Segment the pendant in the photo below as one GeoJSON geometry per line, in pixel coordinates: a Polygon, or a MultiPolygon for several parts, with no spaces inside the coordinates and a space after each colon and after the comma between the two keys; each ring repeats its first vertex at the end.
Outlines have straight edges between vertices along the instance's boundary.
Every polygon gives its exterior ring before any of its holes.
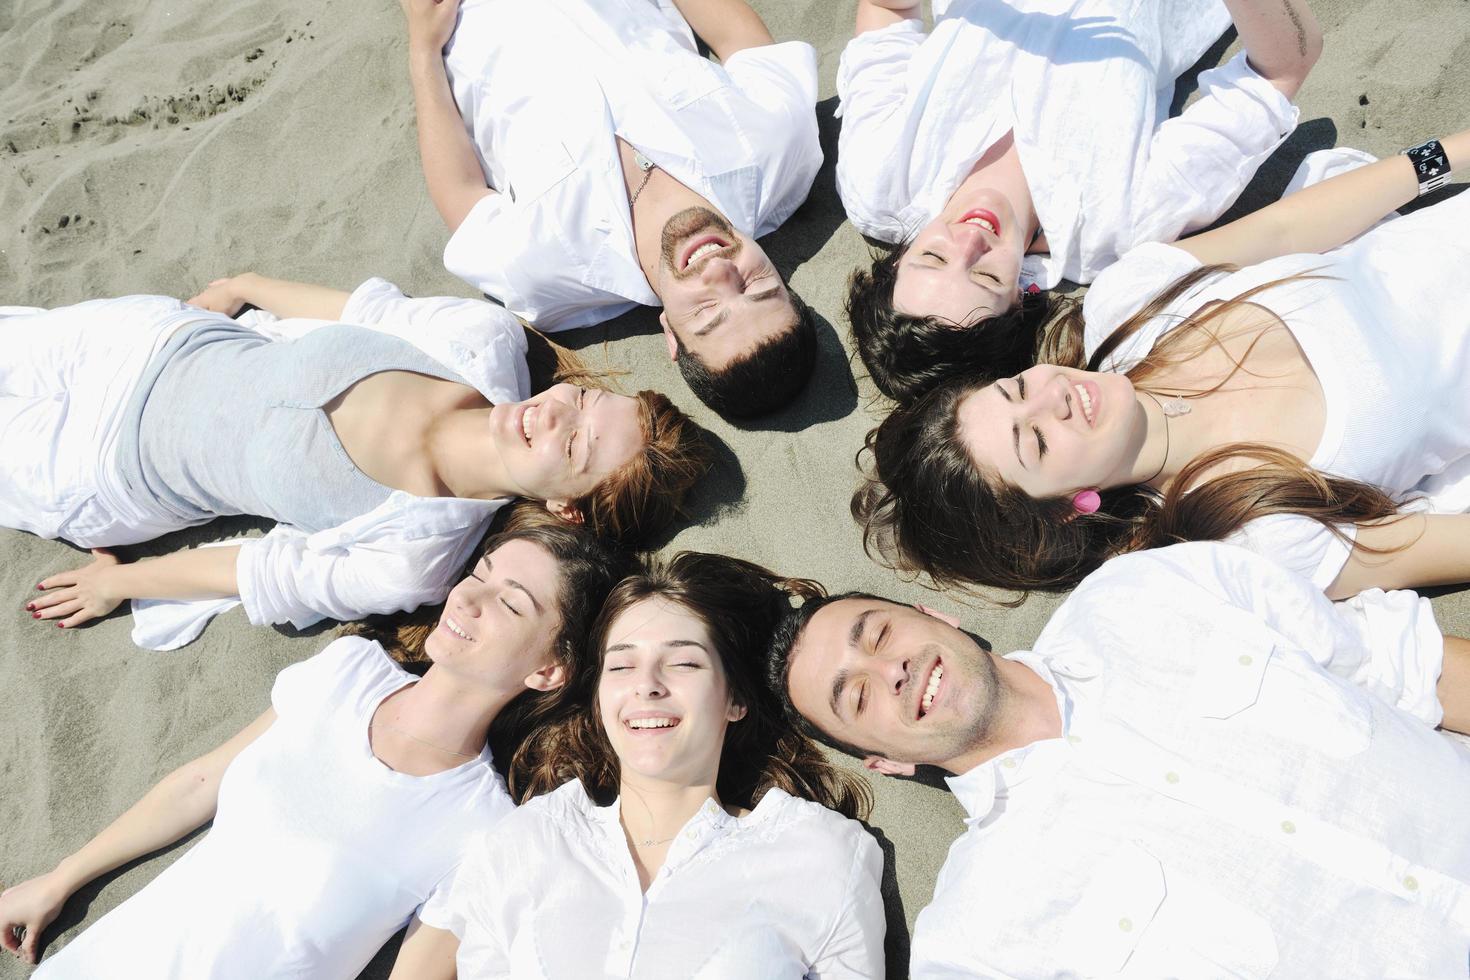
{"type": "Polygon", "coordinates": [[[1175,418],[1189,414],[1192,410],[1192,406],[1184,399],[1178,396],[1161,401],[1160,406],[1166,418],[1175,418]]]}

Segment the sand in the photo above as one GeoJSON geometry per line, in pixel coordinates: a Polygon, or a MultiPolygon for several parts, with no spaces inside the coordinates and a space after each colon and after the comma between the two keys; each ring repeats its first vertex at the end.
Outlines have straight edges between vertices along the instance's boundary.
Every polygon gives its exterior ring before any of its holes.
{"type": "MultiPolygon", "coordinates": [[[[214,277],[246,270],[349,288],[370,275],[384,275],[415,294],[473,294],[439,264],[446,232],[425,193],[416,154],[401,13],[389,0],[298,5],[275,0],[220,4],[110,0],[13,0],[0,6],[0,302],[52,306],[108,295],[153,292],[187,297],[214,277]]],[[[0,530],[0,596],[10,597],[0,647],[0,879],[9,884],[47,870],[174,767],[216,745],[264,709],[276,671],[319,650],[329,636],[251,627],[238,611],[218,619],[195,644],[165,655],[134,648],[125,611],[87,629],[66,632],[34,623],[21,608],[37,579],[82,562],[75,548],[0,530]]],[[[841,589],[856,588],[958,608],[868,561],[846,507],[856,480],[852,456],[883,407],[856,363],[840,311],[844,280],[867,248],[842,215],[828,162],[804,208],[763,245],[822,317],[820,366],[807,394],[790,409],[750,429],[725,425],[685,393],[647,311],[559,338],[647,386],[668,391],[728,447],[718,472],[694,500],[697,522],[678,531],[666,546],[728,552],[841,589]]],[[[1326,35],[1326,52],[1300,94],[1302,125],[1251,186],[1237,210],[1255,209],[1275,196],[1304,152],[1337,144],[1382,154],[1470,124],[1470,9],[1463,0],[1314,0],[1326,35]]],[[[881,780],[872,824],[888,852],[890,977],[904,976],[908,928],[929,897],[948,844],[961,831],[959,808],[937,782],[881,780]]],[[[813,40],[821,58],[820,119],[829,162],[835,154],[834,74],[850,24],[850,4],[813,0],[754,0],[777,38],[813,40]]],[[[74,898],[45,939],[58,945],[145,885],[184,850],[188,842],[104,878],[74,898]]],[[[1018,610],[964,609],[965,624],[1003,651],[1029,644],[1057,600],[1037,597],[1018,610]]],[[[1447,631],[1470,632],[1470,596],[1450,591],[1434,601],[1447,631]]],[[[178,535],[157,547],[229,536],[256,525],[237,520],[178,535]]],[[[1203,62],[1217,65],[1235,49],[1223,42],[1203,62]]],[[[25,974],[4,956],[0,978],[25,974]]],[[[387,976],[385,955],[362,976],[387,976]]]]}

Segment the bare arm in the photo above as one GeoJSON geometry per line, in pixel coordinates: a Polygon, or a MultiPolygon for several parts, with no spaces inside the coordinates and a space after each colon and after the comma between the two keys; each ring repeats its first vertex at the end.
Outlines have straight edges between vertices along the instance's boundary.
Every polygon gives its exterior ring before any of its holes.
{"type": "Polygon", "coordinates": [[[1441,675],[1437,685],[1437,696],[1444,713],[1441,725],[1444,729],[1464,734],[1470,734],[1470,640],[1447,635],[1444,638],[1444,654],[1441,675]]]}
{"type": "Polygon", "coordinates": [[[187,301],[192,305],[231,316],[236,315],[247,303],[282,318],[298,317],[335,321],[340,320],[350,294],[344,291],[305,283],[271,278],[248,272],[239,275],[215,280],[204,290],[187,301]]]}
{"type": "Polygon", "coordinates": [[[410,78],[415,104],[419,150],[429,195],[452,233],[458,229],[475,204],[495,191],[489,188],[452,94],[443,60],[443,49],[453,32],[459,0],[400,0],[408,21],[410,78]]]}
{"type": "Polygon", "coordinates": [[[389,980],[452,980],[456,975],[456,955],[460,942],[451,932],[428,926],[415,917],[411,922],[394,964],[389,980]]]}
{"type": "Polygon", "coordinates": [[[238,546],[197,548],[123,565],[110,551],[93,549],[94,560],[89,565],[48,577],[37,586],[44,593],[28,602],[26,607],[37,620],[57,620],[60,626],[68,628],[108,614],[124,601],[130,599],[191,599],[222,598],[239,595],[236,565],[240,550],[238,546]]]}
{"type": "MultiPolygon", "coordinates": [[[[1413,164],[1401,153],[1339,175],[1302,190],[1224,226],[1181,240],[1174,244],[1205,264],[1224,263],[1250,265],[1283,255],[1302,253],[1319,253],[1346,243],[1418,195],[1418,182],[1413,164]]],[[[1470,168],[1470,129],[1441,139],[1453,169],[1470,168]]]]}
{"type": "Polygon", "coordinates": [[[675,5],[696,35],[706,44],[722,63],[742,49],[772,44],[773,39],[762,19],[744,0],[674,0],[675,5]]]}
{"type": "Polygon", "coordinates": [[[0,896],[0,945],[15,955],[34,964],[37,944],[44,929],[55,919],[70,896],[87,883],[133,859],[172,843],[214,818],[222,774],[237,755],[270,727],[276,716],[270,708],[248,726],[215,750],[190,762],[163,778],[126,812],[77,851],[62,860],[52,871],[5,890],[0,896]]]}
{"type": "Polygon", "coordinates": [[[921,4],[910,0],[858,0],[854,32],[855,36],[866,32],[884,28],[908,19],[918,19],[922,17],[921,4]]]}
{"type": "Polygon", "coordinates": [[[1326,592],[1334,600],[1350,597],[1368,588],[1395,589],[1455,584],[1470,581],[1470,514],[1409,514],[1370,524],[1359,525],[1355,545],[1346,564],[1326,592]],[[1376,555],[1363,548],[1395,549],[1376,555]]]}
{"type": "Polygon", "coordinates": [[[1294,97],[1322,51],[1323,37],[1320,26],[1305,0],[1225,0],[1250,65],[1289,99],[1294,97]]]}

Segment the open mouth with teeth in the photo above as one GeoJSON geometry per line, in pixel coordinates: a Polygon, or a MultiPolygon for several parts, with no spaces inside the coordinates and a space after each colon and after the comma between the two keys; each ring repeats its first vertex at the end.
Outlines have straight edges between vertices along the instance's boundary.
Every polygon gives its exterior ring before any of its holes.
{"type": "Polygon", "coordinates": [[[451,617],[446,614],[440,623],[440,627],[459,638],[468,641],[473,642],[475,637],[469,633],[451,617]]]}
{"type": "Polygon", "coordinates": [[[534,421],[539,408],[535,405],[523,405],[516,419],[516,426],[527,447],[532,447],[532,436],[534,421]]]}
{"type": "Polygon", "coordinates": [[[630,730],[637,732],[658,732],[671,730],[680,724],[680,718],[666,715],[646,716],[624,719],[624,726],[630,730]]]}
{"type": "Polygon", "coordinates": [[[922,718],[930,712],[940,691],[943,677],[943,667],[942,662],[936,660],[928,675],[926,687],[920,696],[918,717],[922,718]]]}
{"type": "Polygon", "coordinates": [[[985,209],[975,209],[968,212],[960,218],[960,223],[982,228],[992,235],[999,237],[1001,229],[999,221],[994,213],[985,209]]]}
{"type": "Polygon", "coordinates": [[[686,246],[679,264],[680,271],[687,270],[698,262],[709,256],[728,249],[732,244],[723,237],[711,234],[705,234],[697,237],[686,246]]]}
{"type": "Polygon", "coordinates": [[[1096,387],[1089,382],[1073,383],[1073,390],[1078,397],[1078,401],[1083,415],[1089,426],[1095,425],[1096,417],[1096,410],[1098,402],[1096,387]]]}

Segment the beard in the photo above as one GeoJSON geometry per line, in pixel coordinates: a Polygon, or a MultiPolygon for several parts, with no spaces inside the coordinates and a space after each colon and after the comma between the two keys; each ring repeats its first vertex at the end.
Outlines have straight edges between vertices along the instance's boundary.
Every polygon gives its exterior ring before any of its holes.
{"type": "Polygon", "coordinates": [[[679,267],[679,245],[697,233],[704,232],[718,235],[729,241],[731,248],[723,254],[731,258],[739,254],[742,244],[737,232],[724,216],[708,208],[693,206],[676,213],[664,225],[661,235],[661,262],[674,279],[684,279],[699,274],[679,267]]]}

